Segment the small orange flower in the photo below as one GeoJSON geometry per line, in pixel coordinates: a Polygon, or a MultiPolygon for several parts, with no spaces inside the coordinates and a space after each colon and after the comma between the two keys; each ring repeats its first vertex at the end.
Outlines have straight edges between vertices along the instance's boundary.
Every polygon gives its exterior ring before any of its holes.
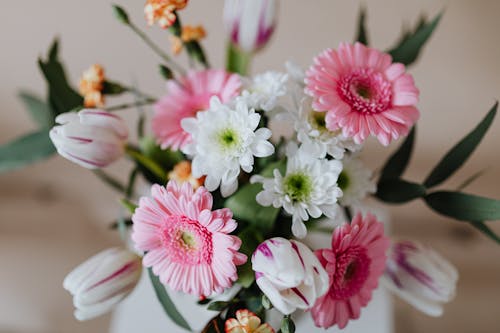
{"type": "Polygon", "coordinates": [[[236,318],[231,318],[225,321],[225,332],[228,333],[275,333],[274,329],[267,323],[261,324],[261,319],[252,312],[246,309],[236,311],[236,318]]]}
{"type": "Polygon", "coordinates": [[[168,174],[168,180],[174,180],[180,184],[188,182],[192,185],[194,189],[196,189],[204,184],[205,177],[197,178],[193,177],[191,171],[191,161],[184,160],[175,165],[174,169],[168,174]]]}
{"type": "Polygon", "coordinates": [[[171,36],[172,52],[176,55],[181,52],[183,47],[183,43],[194,41],[198,41],[206,37],[206,32],[202,25],[196,26],[191,26],[187,25],[182,27],[181,37],[171,36]]]}
{"type": "Polygon", "coordinates": [[[153,26],[157,21],[161,28],[165,29],[171,26],[176,20],[175,10],[180,10],[186,7],[188,0],[147,0],[144,11],[148,25],[153,26]]]}
{"type": "Polygon", "coordinates": [[[83,72],[82,76],[79,83],[79,90],[80,94],[84,97],[84,106],[89,108],[100,107],[104,107],[104,97],[102,93],[103,88],[105,79],[104,69],[101,65],[95,64],[83,72]]]}

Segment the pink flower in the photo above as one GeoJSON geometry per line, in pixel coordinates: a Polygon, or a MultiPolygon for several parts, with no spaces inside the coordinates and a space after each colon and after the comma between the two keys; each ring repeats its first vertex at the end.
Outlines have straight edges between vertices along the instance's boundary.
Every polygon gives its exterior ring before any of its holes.
{"type": "Polygon", "coordinates": [[[389,238],[384,237],[383,224],[377,221],[373,215],[369,214],[364,218],[359,214],[354,217],[351,224],[345,224],[335,229],[332,239],[332,248],[317,250],[316,254],[330,277],[330,287],[327,293],[317,300],[311,312],[315,323],[318,327],[327,328],[337,324],[341,329],[345,327],[350,319],[357,319],[360,315],[361,308],[367,305],[371,298],[372,291],[377,287],[379,278],[385,270],[386,252],[390,244],[389,238]]]}
{"type": "Polygon", "coordinates": [[[118,116],[107,111],[96,109],[85,109],[77,113],[73,112],[63,113],[56,117],[55,121],[62,125],[54,126],[49,133],[51,139],[59,154],[69,160],[86,168],[92,169],[105,167],[123,156],[128,136],[128,129],[125,122],[118,116]]]}
{"type": "Polygon", "coordinates": [[[228,102],[239,93],[241,85],[241,81],[238,75],[228,73],[223,70],[210,69],[201,71],[192,71],[185,77],[181,79],[182,84],[170,79],[167,84],[168,94],[158,101],[154,107],[155,112],[152,121],[152,129],[158,141],[162,148],[170,148],[176,150],[183,148],[186,144],[190,142],[190,135],[182,129],[181,124],[182,119],[189,117],[195,117],[197,112],[208,109],[210,100],[212,96],[217,96],[224,103],[228,102]]]}
{"type": "Polygon", "coordinates": [[[151,190],[152,198],[142,197],[132,219],[134,223],[132,237],[137,249],[147,252],[143,260],[143,266],[152,267],[154,274],[158,275],[161,282],[175,290],[200,296],[208,296],[214,293],[222,293],[225,288],[229,288],[237,278],[236,266],[244,263],[247,259],[245,255],[237,252],[241,245],[241,241],[238,237],[228,234],[236,228],[237,224],[232,218],[232,212],[226,208],[212,211],[212,195],[203,187],[199,187],[195,192],[189,183],[184,183],[181,187],[174,181],[170,181],[167,186],[153,185],[151,190]]]}
{"type": "Polygon", "coordinates": [[[391,56],[358,43],[354,44],[341,43],[337,50],[328,49],[324,51],[314,59],[314,63],[306,73],[306,92],[314,98],[313,107],[318,111],[327,111],[326,120],[326,126],[329,130],[334,131],[341,129],[344,136],[351,137],[359,144],[363,142],[369,134],[376,136],[383,145],[387,145],[394,139],[406,135],[419,117],[419,112],[416,106],[419,96],[419,91],[415,86],[412,75],[405,73],[405,66],[400,63],[392,63],[391,56]]]}

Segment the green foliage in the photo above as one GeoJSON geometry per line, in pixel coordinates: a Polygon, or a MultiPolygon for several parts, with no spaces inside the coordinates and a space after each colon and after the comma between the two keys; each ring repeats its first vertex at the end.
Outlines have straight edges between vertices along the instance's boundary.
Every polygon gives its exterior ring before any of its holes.
{"type": "Polygon", "coordinates": [[[382,169],[380,179],[399,178],[404,172],[409,162],[414,146],[415,137],[416,131],[416,127],[413,127],[411,131],[403,143],[397,151],[389,158],[387,162],[382,169]]]}
{"type": "Polygon", "coordinates": [[[379,182],[377,190],[376,197],[382,200],[387,203],[404,203],[412,200],[418,198],[423,197],[426,193],[426,188],[419,184],[407,181],[400,179],[384,179],[379,182]]]}
{"type": "Polygon", "coordinates": [[[224,323],[225,323],[220,316],[221,315],[217,315],[208,322],[201,332],[202,333],[220,333],[224,332],[224,323]]]}
{"type": "Polygon", "coordinates": [[[428,22],[424,20],[421,20],[413,32],[406,32],[397,45],[387,52],[393,57],[393,62],[399,62],[405,65],[410,65],[416,61],[423,47],[430,37],[439,23],[443,13],[439,13],[432,21],[428,22]]]}
{"type": "Polygon", "coordinates": [[[63,65],[58,58],[58,40],[55,39],[49,51],[47,60],[42,60],[41,57],[38,61],[39,66],[47,82],[49,89],[49,102],[54,114],[54,116],[62,113],[67,112],[80,106],[83,104],[83,99],[69,84],[67,80],[63,65]]]}
{"type": "Polygon", "coordinates": [[[46,103],[40,98],[28,92],[22,91],[18,95],[19,97],[35,122],[41,129],[47,129],[51,128],[54,124],[54,115],[50,106],[46,103]]]}
{"type": "Polygon", "coordinates": [[[49,137],[47,128],[39,131],[23,136],[1,146],[0,147],[0,173],[14,170],[44,159],[51,155],[55,152],[55,148],[52,143],[49,137]]]}
{"type": "Polygon", "coordinates": [[[368,46],[369,44],[368,35],[366,27],[366,9],[363,7],[361,7],[358,19],[358,27],[356,41],[368,46]]]}
{"type": "Polygon", "coordinates": [[[236,235],[241,239],[242,243],[240,250],[240,252],[244,253],[249,258],[245,264],[238,266],[238,283],[242,285],[245,289],[246,288],[250,287],[255,280],[255,276],[251,266],[251,257],[253,253],[257,247],[264,239],[262,235],[258,231],[251,227],[248,227],[236,235]]]}
{"type": "Polygon", "coordinates": [[[112,5],[115,16],[121,23],[125,24],[129,24],[129,18],[127,12],[120,6],[116,5],[112,5]]]}
{"type": "Polygon", "coordinates": [[[151,268],[148,268],[148,273],[156,294],[158,300],[162,306],[165,312],[171,320],[179,326],[189,331],[192,331],[191,328],[184,318],[179,312],[169,296],[165,288],[157,276],[153,273],[151,268]]]}
{"type": "Polygon", "coordinates": [[[129,90],[125,87],[116,82],[109,81],[105,81],[103,85],[103,88],[102,93],[108,95],[118,95],[128,91],[129,90]]]}
{"type": "Polygon", "coordinates": [[[217,311],[219,312],[227,308],[230,304],[230,302],[222,301],[216,301],[211,303],[210,303],[207,308],[209,310],[213,311],[217,311]]]}
{"type": "Polygon", "coordinates": [[[497,101],[482,121],[467,135],[449,151],[432,171],[424,182],[425,187],[430,187],[438,185],[444,181],[463,165],[470,156],[472,154],[483,138],[493,121],[497,112],[498,103],[497,101]]]}
{"type": "Polygon", "coordinates": [[[174,77],[172,70],[168,67],[164,65],[160,64],[159,67],[159,71],[162,77],[166,80],[172,80],[174,77]]]}
{"type": "Polygon", "coordinates": [[[294,333],[296,328],[295,329],[295,325],[292,319],[289,315],[285,315],[282,320],[281,323],[281,332],[284,333],[294,333]]]}
{"type": "Polygon", "coordinates": [[[237,73],[241,75],[248,75],[248,73],[252,58],[252,54],[243,51],[239,49],[233,44],[229,42],[227,48],[226,70],[230,72],[237,73]]]}

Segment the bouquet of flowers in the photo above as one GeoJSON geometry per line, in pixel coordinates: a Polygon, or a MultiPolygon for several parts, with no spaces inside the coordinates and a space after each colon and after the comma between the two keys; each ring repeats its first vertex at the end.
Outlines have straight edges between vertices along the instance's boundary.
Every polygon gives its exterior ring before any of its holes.
{"type": "Polygon", "coordinates": [[[0,170],[4,172],[45,158],[57,151],[61,156],[90,170],[120,193],[121,202],[130,215],[118,217],[113,227],[122,233],[124,246],[105,250],[80,265],[65,278],[64,286],[74,297],[75,317],[86,321],[111,310],[134,289],[145,266],[165,314],[186,330],[192,329],[171,300],[168,291],[178,291],[199,297],[198,303],[214,314],[202,332],[276,332],[265,318],[272,307],[283,315],[279,329],[284,333],[296,331],[292,314],[305,310],[318,328],[345,327],[349,321],[360,317],[379,282],[422,311],[435,317],[443,313],[443,304],[453,299],[458,273],[454,266],[432,249],[411,240],[393,240],[384,231],[384,224],[363,205],[367,197],[374,197],[385,203],[400,204],[420,199],[438,213],[468,223],[498,243],[500,239],[484,222],[500,219],[500,201],[461,192],[464,186],[457,190],[434,190],[463,164],[478,145],[494,119],[497,108],[496,103],[481,122],[443,157],[422,183],[402,178],[414,145],[418,109],[419,91],[407,69],[416,59],[442,17],[421,21],[414,29],[406,31],[394,47],[385,52],[369,45],[363,9],[360,15],[355,43],[343,42],[336,49],[328,48],[316,56],[305,70],[289,61],[281,70],[249,75],[251,60],[269,42],[276,24],[277,0],[226,0],[224,15],[228,38],[227,69],[212,69],[200,41],[207,34],[202,26],[182,25],[179,16],[189,0],[148,0],[144,8],[147,25],[158,25],[171,37],[172,55],[165,52],[134,23],[121,6],[112,6],[118,21],[138,35],[160,58],[159,72],[166,81],[167,94],[159,99],[132,87],[107,79],[103,66],[93,65],[83,73],[76,91],[67,80],[55,40],[46,58],[38,61],[49,88],[47,101],[26,93],[20,95],[41,129],[0,147],[0,170]],[[387,147],[394,140],[404,141],[377,173],[367,168],[361,160],[363,144],[371,136],[387,147]],[[133,166],[126,184],[101,169],[126,156],[133,166]],[[129,128],[118,111],[135,107],[139,113],[136,144],[129,141],[129,128]],[[305,237],[311,233],[327,233],[331,239],[329,247],[317,248],[305,237]],[[110,106],[105,102],[108,95],[130,94],[135,100],[131,103],[110,106]],[[149,183],[149,193],[138,193],[136,182],[140,177],[149,183]],[[191,68],[182,67],[173,56],[185,52],[191,68]],[[142,108],[151,105],[153,110],[151,117],[142,108]],[[151,135],[143,129],[149,122],[151,135]]]}

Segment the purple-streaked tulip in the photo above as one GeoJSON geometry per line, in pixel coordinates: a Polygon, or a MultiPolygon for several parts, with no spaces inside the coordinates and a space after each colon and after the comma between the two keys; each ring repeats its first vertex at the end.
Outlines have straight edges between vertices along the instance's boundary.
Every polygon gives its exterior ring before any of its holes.
{"type": "Polygon", "coordinates": [[[269,299],[275,308],[284,314],[291,314],[297,309],[308,309],[312,307],[317,299],[327,292],[329,285],[329,278],[327,273],[313,252],[305,245],[297,241],[277,237],[266,240],[258,246],[252,257],[252,269],[255,271],[256,281],[259,287],[262,291],[269,299]]]}
{"type": "Polygon", "coordinates": [[[124,121],[118,116],[109,112],[97,109],[85,109],[77,113],[73,112],[68,112],[57,116],[55,120],[59,125],[53,127],[50,132],[50,137],[59,154],[69,160],[86,168],[93,169],[105,167],[123,156],[128,136],[128,129],[124,121]]]}
{"type": "Polygon", "coordinates": [[[266,45],[273,33],[276,25],[277,0],[226,0],[224,10],[224,22],[231,42],[245,52],[255,52],[266,45]]]}
{"type": "Polygon", "coordinates": [[[432,249],[416,242],[408,241],[400,241],[392,244],[388,257],[386,268],[383,279],[383,284],[404,300],[419,310],[431,316],[440,316],[443,312],[443,305],[454,298],[456,285],[458,278],[458,273],[455,267],[435,251],[432,249]]]}
{"type": "Polygon", "coordinates": [[[121,248],[112,248],[103,251],[92,257],[74,269],[65,279],[63,283],[64,288],[70,292],[73,296],[73,303],[76,309],[74,313],[76,319],[81,321],[91,319],[110,311],[130,293],[135,287],[141,275],[142,268],[141,259],[139,256],[128,250],[121,248]]]}

